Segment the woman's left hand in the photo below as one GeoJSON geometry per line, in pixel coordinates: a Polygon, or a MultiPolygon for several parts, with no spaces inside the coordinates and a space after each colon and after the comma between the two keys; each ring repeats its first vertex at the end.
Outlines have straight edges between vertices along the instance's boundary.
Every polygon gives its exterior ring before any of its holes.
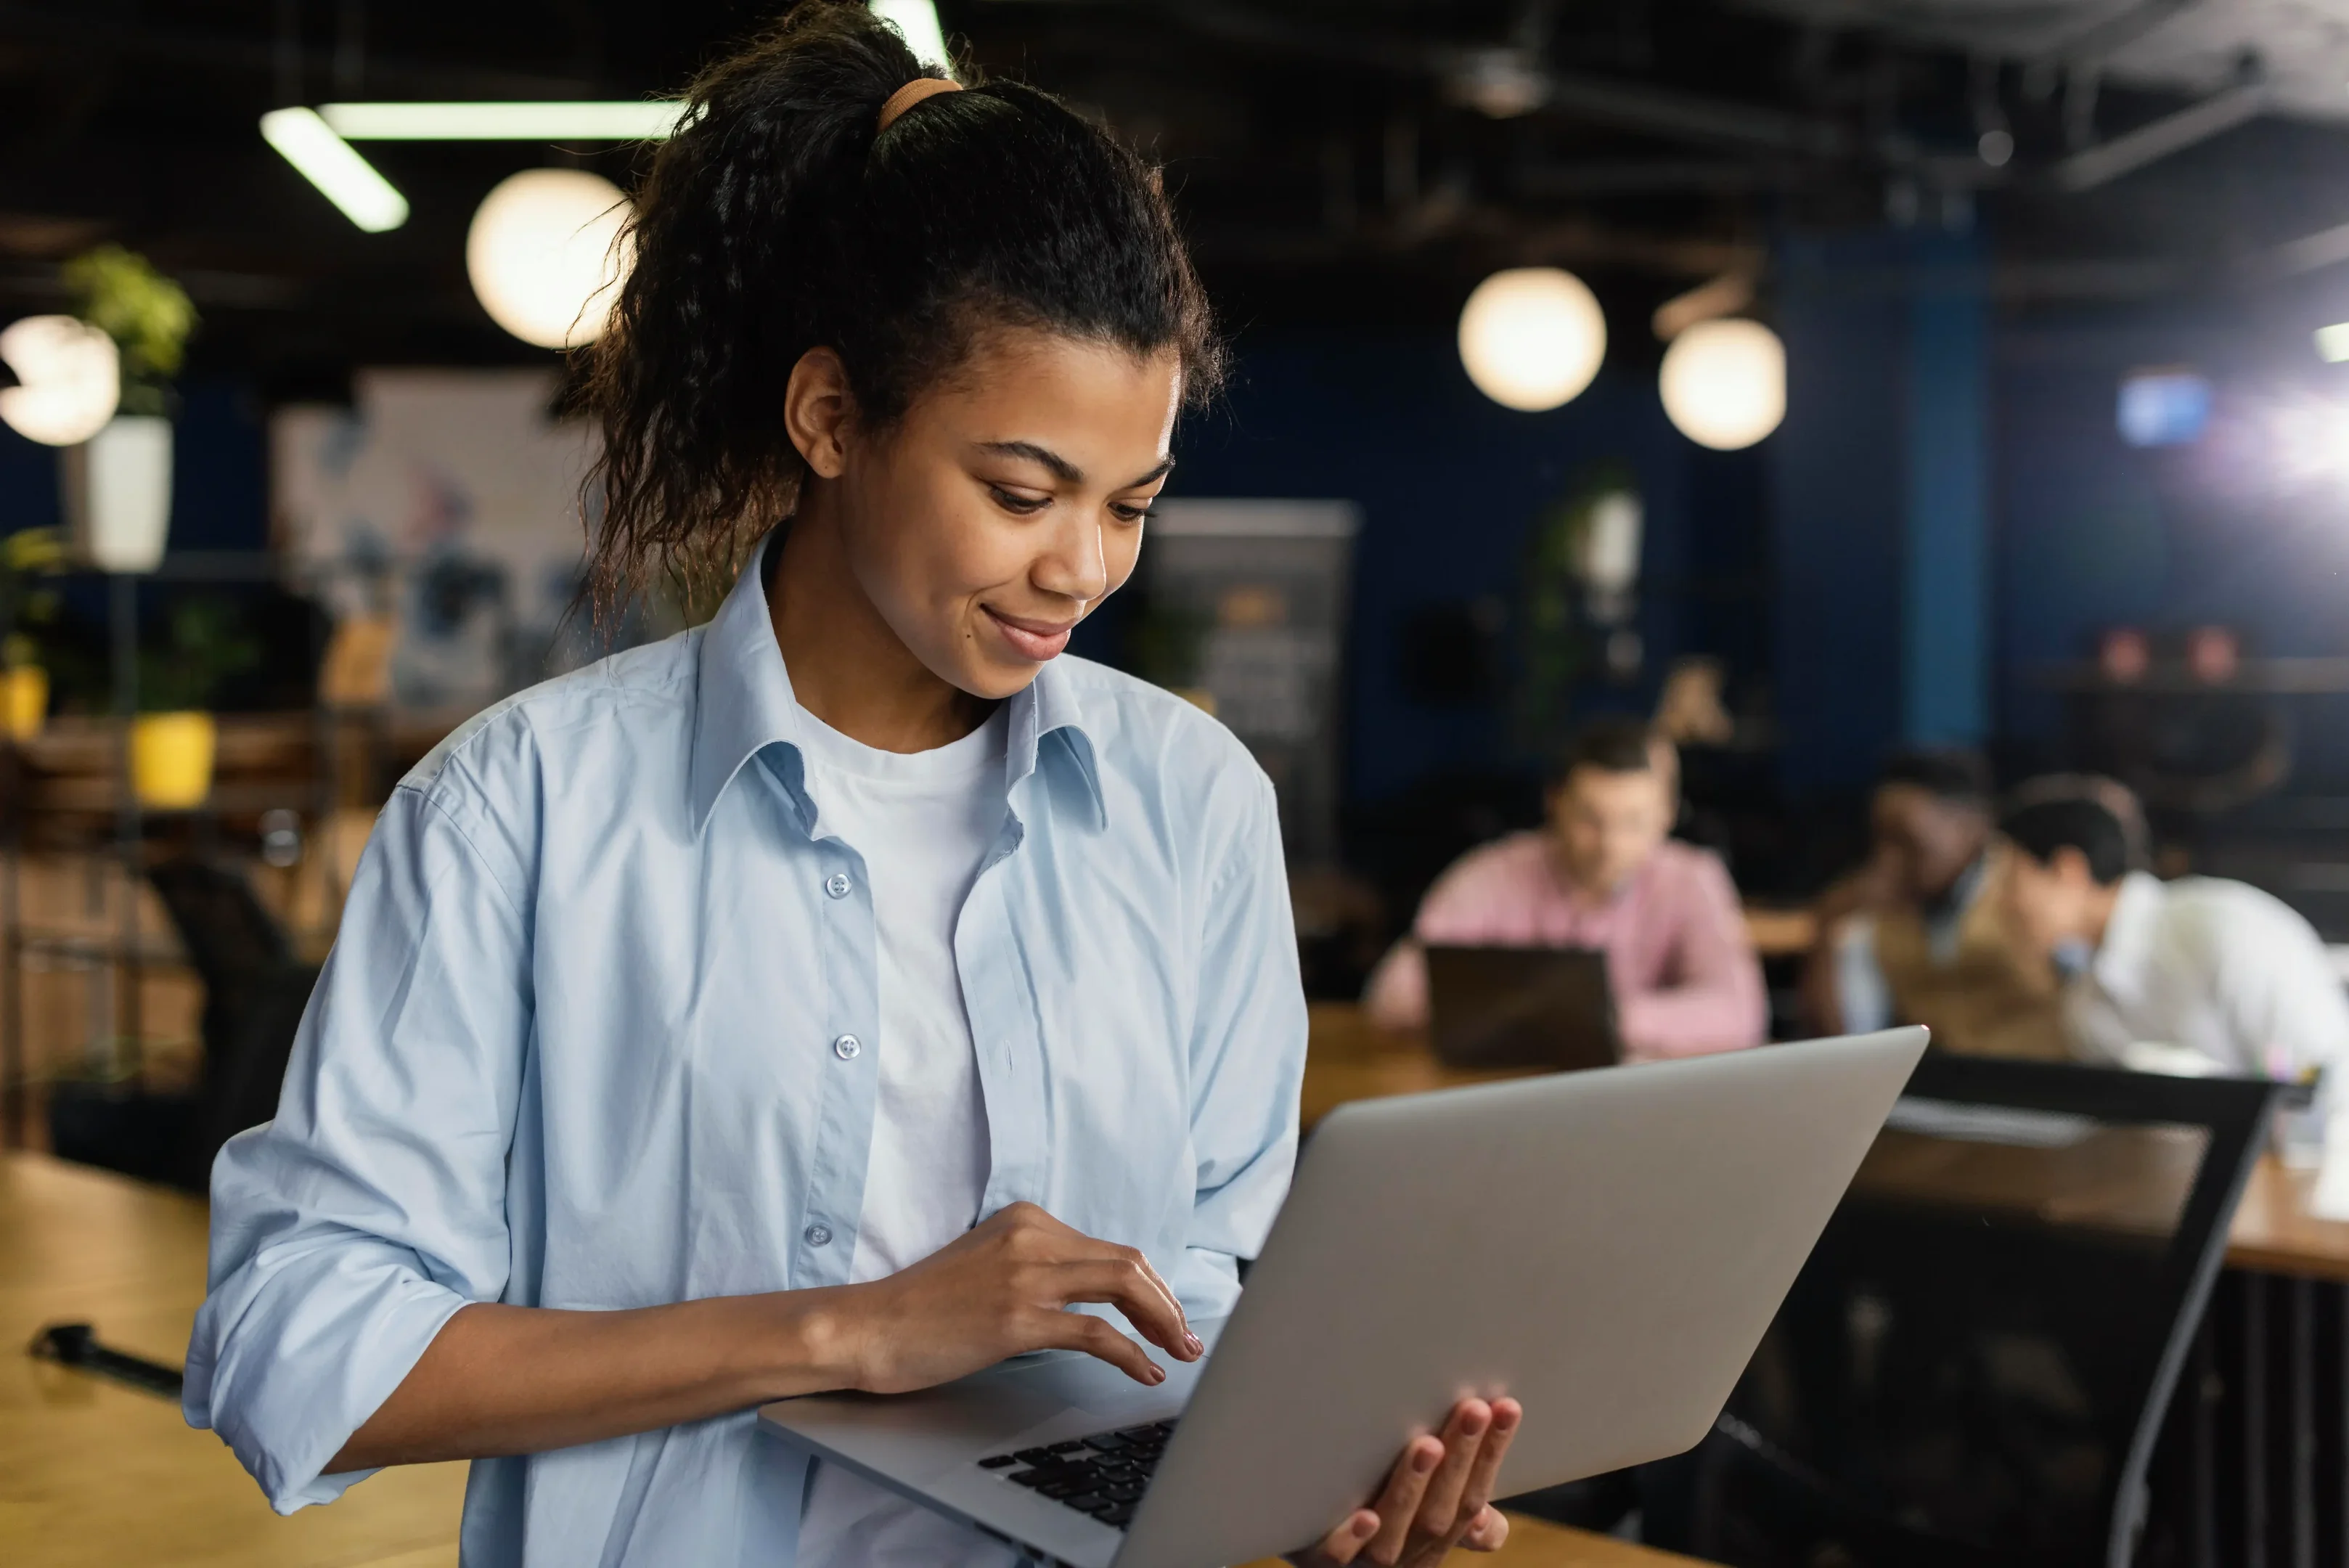
{"type": "Polygon", "coordinates": [[[1378,1497],[1346,1519],[1317,1545],[1290,1558],[1300,1568],[1333,1568],[1360,1562],[1389,1568],[1431,1568],[1456,1546],[1477,1552],[1495,1551],[1507,1540],[1508,1521],[1489,1503],[1493,1482],[1523,1415],[1515,1399],[1484,1400],[1471,1397],[1456,1404],[1441,1433],[1413,1439],[1399,1457],[1378,1497]]]}

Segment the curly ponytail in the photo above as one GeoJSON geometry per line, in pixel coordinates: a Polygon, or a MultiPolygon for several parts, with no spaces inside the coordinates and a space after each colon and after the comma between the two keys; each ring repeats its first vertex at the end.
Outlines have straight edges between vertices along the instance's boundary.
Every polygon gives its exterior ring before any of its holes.
{"type": "Polygon", "coordinates": [[[635,265],[591,358],[585,390],[604,430],[589,588],[599,611],[616,610],[658,576],[673,575],[693,591],[731,576],[751,542],[794,507],[802,465],[783,428],[782,400],[792,366],[812,347],[840,353],[863,421],[885,428],[993,325],[1040,327],[1147,354],[1175,348],[1193,400],[1213,389],[1223,364],[1207,308],[1152,167],[1049,95],[1009,82],[928,97],[876,134],[878,112],[892,92],[926,71],[896,32],[852,0],[802,0],[764,37],[706,71],[690,88],[686,127],[657,152],[629,225],[635,265]]]}

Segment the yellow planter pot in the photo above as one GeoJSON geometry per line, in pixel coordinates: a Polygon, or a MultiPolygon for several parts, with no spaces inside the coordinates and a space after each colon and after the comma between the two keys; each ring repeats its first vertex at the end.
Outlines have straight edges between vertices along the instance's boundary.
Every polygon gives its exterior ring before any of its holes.
{"type": "Polygon", "coordinates": [[[201,711],[144,714],[134,720],[131,733],[131,770],[135,792],[141,805],[160,809],[182,809],[201,805],[210,792],[215,753],[216,726],[213,715],[201,711]]]}
{"type": "Polygon", "coordinates": [[[0,670],[0,720],[10,738],[27,739],[40,733],[45,719],[48,698],[48,678],[46,670],[36,666],[19,666],[0,670]]]}

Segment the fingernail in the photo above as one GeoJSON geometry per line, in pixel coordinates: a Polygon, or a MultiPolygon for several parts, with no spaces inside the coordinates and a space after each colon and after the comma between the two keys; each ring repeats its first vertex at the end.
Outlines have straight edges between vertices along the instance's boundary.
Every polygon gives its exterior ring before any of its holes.
{"type": "Polygon", "coordinates": [[[1440,1452],[1422,1449],[1413,1454],[1413,1470],[1423,1473],[1433,1469],[1440,1458],[1440,1452]]]}
{"type": "Polygon", "coordinates": [[[1194,1333],[1186,1331],[1184,1335],[1183,1342],[1185,1349],[1194,1356],[1203,1355],[1205,1347],[1202,1340],[1194,1333]]]}
{"type": "Polygon", "coordinates": [[[1486,1423],[1486,1417],[1472,1413],[1464,1416],[1460,1426],[1464,1435],[1473,1437],[1480,1435],[1484,1429],[1486,1423]]]}
{"type": "Polygon", "coordinates": [[[1351,1533],[1356,1536],[1366,1539],[1376,1532],[1380,1521],[1375,1515],[1367,1515],[1355,1519],[1351,1524],[1351,1533]]]}
{"type": "Polygon", "coordinates": [[[1154,1363],[1149,1366],[1150,1380],[1154,1385],[1163,1383],[1166,1376],[1164,1368],[1154,1363]]]}

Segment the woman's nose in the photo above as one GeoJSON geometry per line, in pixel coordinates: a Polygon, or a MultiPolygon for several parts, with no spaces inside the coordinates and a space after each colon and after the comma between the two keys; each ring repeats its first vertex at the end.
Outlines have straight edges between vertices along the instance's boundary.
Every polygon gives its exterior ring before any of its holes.
{"type": "Polygon", "coordinates": [[[1072,518],[1063,526],[1055,530],[1050,545],[1031,567],[1030,581],[1042,591],[1088,603],[1103,596],[1108,585],[1108,573],[1100,524],[1072,518]]]}

